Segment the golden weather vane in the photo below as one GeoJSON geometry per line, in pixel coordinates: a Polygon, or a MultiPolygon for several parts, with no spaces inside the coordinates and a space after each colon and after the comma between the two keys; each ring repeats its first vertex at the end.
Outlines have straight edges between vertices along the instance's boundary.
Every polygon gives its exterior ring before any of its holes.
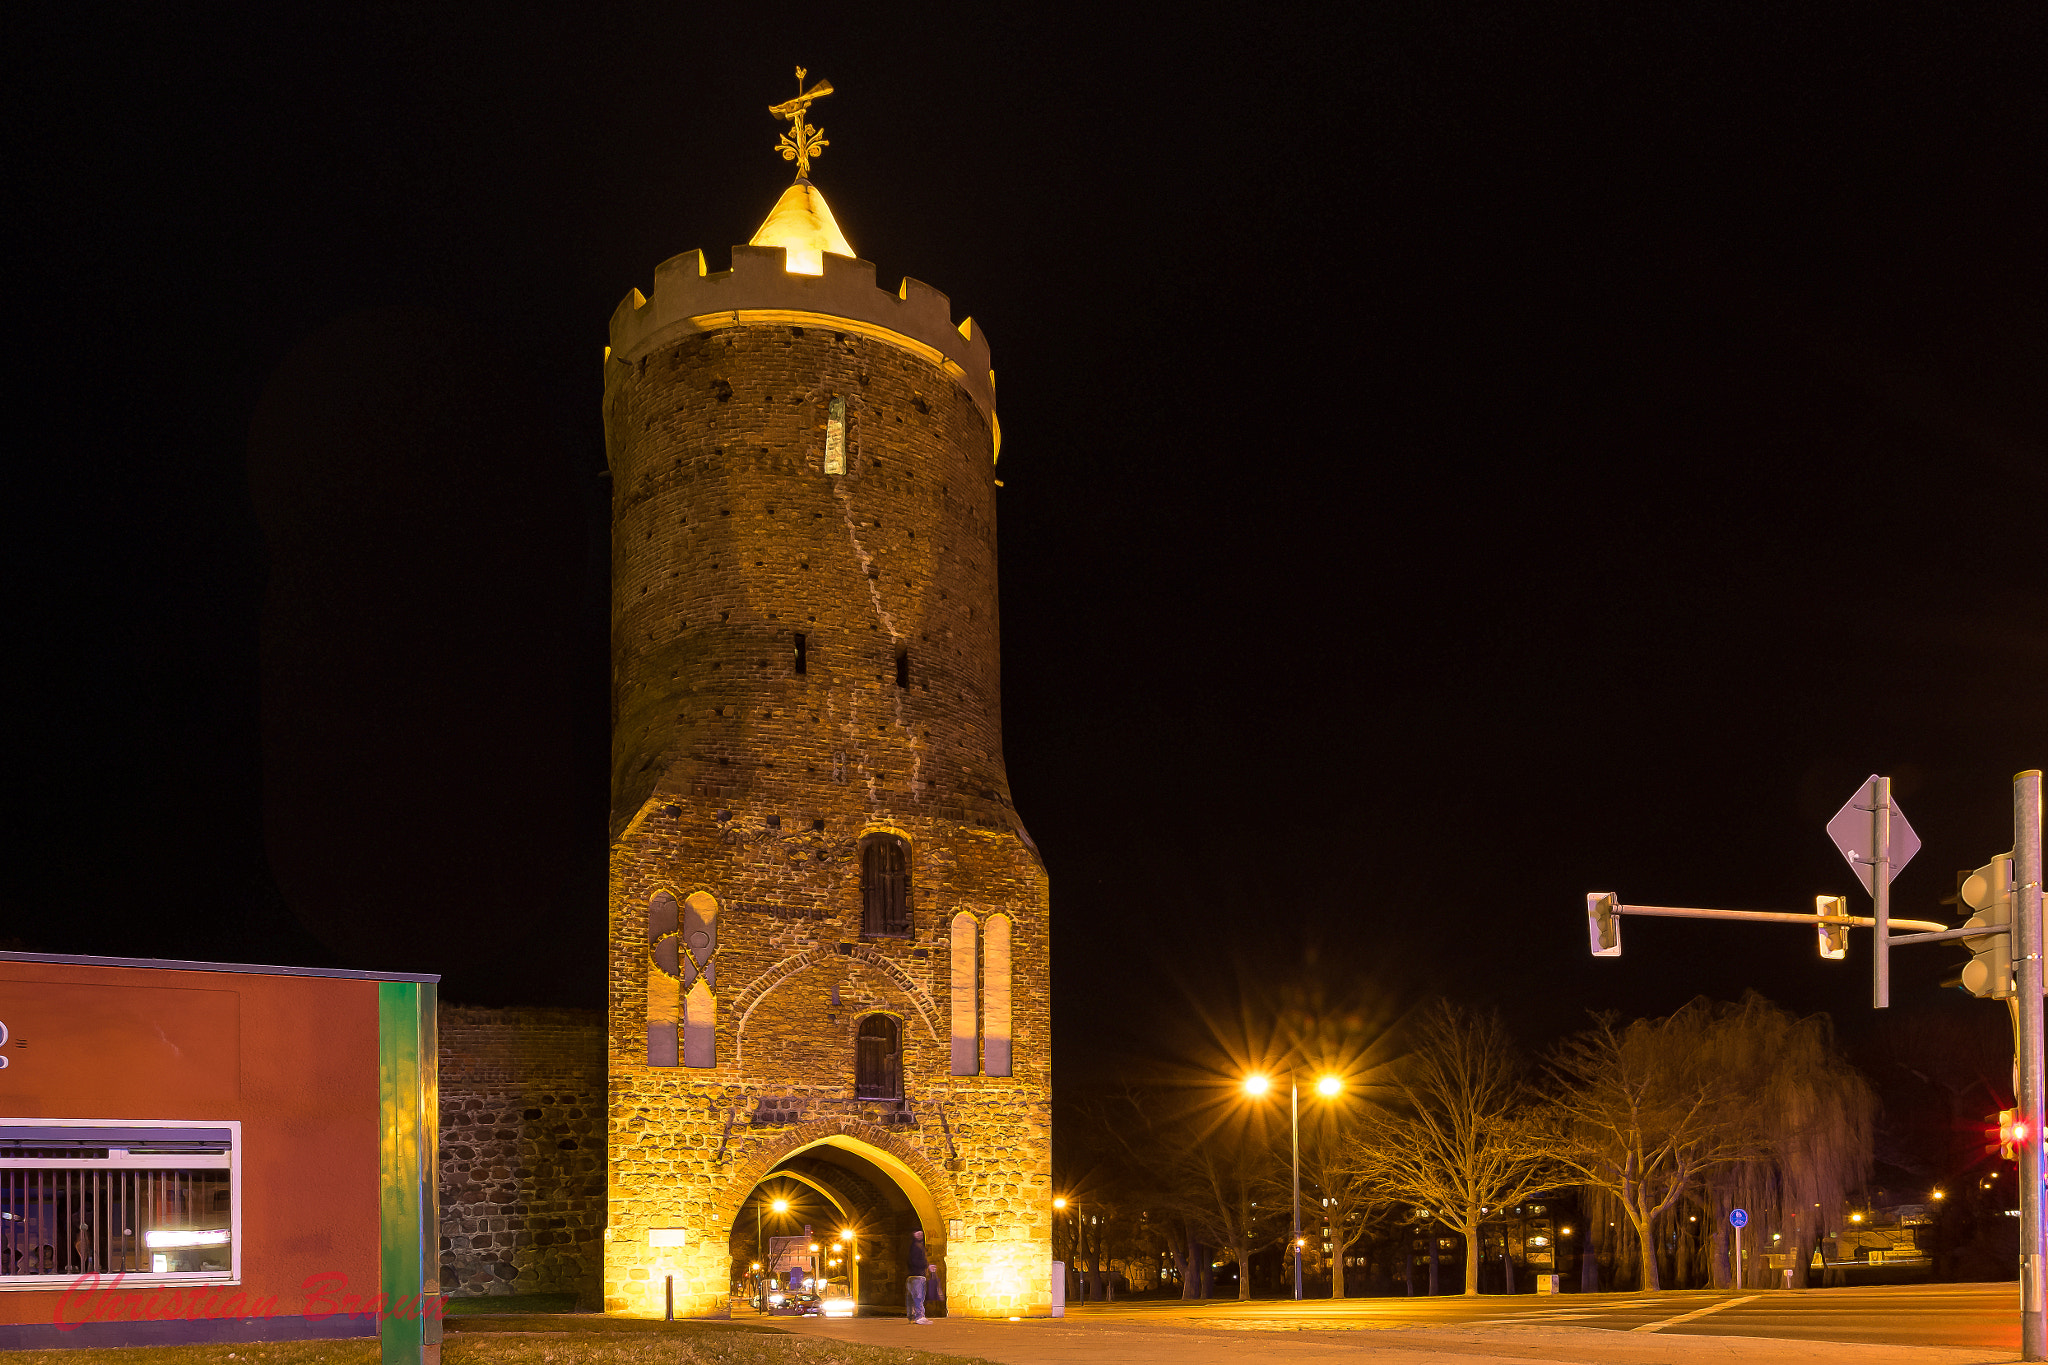
{"type": "Polygon", "coordinates": [[[821,80],[808,90],[803,89],[807,70],[800,66],[795,69],[799,94],[793,99],[771,107],[769,111],[774,118],[790,120],[791,130],[780,137],[778,144],[783,159],[796,161],[799,179],[807,179],[810,160],[829,145],[821,130],[806,122],[810,101],[833,93],[833,88],[829,81],[821,80]]]}

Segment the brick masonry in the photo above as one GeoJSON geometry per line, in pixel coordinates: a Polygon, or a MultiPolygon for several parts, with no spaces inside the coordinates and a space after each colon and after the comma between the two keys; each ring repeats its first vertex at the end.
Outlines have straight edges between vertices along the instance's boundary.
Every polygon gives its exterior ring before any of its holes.
{"type": "Polygon", "coordinates": [[[785,1162],[809,1163],[892,1263],[912,1227],[923,1227],[956,1314],[1044,1313],[1049,1305],[1050,1133],[1048,891],[1042,862],[1011,802],[1001,741],[992,420],[929,351],[907,340],[747,314],[738,304],[728,326],[701,317],[606,358],[604,412],[613,490],[613,721],[608,1205],[602,1302],[610,1312],[658,1314],[671,1275],[679,1314],[721,1311],[754,1230],[735,1226],[758,1179],[785,1162]],[[647,906],[656,893],[716,898],[715,1066],[649,1066],[647,906]],[[950,1075],[951,919],[1012,919],[1013,1075],[950,1075]],[[905,838],[912,850],[913,937],[863,941],[858,845],[877,831],[905,838]],[[879,1011],[901,1018],[906,1102],[899,1108],[854,1099],[854,1037],[861,1017],[879,1011]],[[822,472],[832,398],[845,400],[848,472],[822,472]],[[805,672],[795,672],[795,632],[805,634],[805,672]]]}
{"type": "Polygon", "coordinates": [[[597,1306],[604,1219],[605,1052],[603,1015],[597,1011],[528,1008],[496,1009],[449,1005],[439,1011],[441,1284],[452,1297],[543,1292],[576,1293],[587,1306],[597,1306]]]}

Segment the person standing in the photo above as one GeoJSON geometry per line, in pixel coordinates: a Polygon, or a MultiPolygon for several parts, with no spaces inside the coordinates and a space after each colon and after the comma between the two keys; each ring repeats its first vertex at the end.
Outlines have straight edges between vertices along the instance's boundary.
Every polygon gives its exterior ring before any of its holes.
{"type": "Polygon", "coordinates": [[[913,1231],[906,1266],[906,1317],[912,1325],[926,1325],[931,1320],[925,1315],[924,1296],[929,1267],[922,1230],[913,1231]]]}

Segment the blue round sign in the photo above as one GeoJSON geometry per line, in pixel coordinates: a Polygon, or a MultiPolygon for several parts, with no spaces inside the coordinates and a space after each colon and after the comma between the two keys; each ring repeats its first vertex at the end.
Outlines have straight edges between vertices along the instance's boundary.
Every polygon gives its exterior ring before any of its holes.
{"type": "Polygon", "coordinates": [[[1731,1210],[1728,1216],[1729,1223],[1736,1228],[1741,1228],[1747,1225],[1748,1217],[1746,1210],[1739,1208],[1731,1210]]]}

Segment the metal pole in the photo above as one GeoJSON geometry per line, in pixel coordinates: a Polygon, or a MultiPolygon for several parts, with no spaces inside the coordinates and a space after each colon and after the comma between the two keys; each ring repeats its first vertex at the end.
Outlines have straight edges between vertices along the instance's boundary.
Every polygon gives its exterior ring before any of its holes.
{"type": "Polygon", "coordinates": [[[1291,1135],[1293,1171],[1294,1293],[1294,1298],[1299,1301],[1304,1297],[1303,1288],[1302,1235],[1299,1154],[1299,1127],[1298,1080],[1291,1076],[1291,1135]]]}
{"type": "Polygon", "coordinates": [[[1874,1008],[1887,1008],[1889,1004],[1889,923],[1891,864],[1890,844],[1891,786],[1889,777],[1879,776],[1873,780],[1870,793],[1873,825],[1873,934],[1874,1008]]]}
{"type": "Polygon", "coordinates": [[[2014,778],[2014,954],[2017,970],[2015,1010],[2019,1108],[2027,1133],[2018,1145],[2021,1216],[2022,1361],[2048,1360],[2048,1312],[2044,1312],[2044,1269],[2048,1269],[2048,1237],[2044,1237],[2042,1134],[2044,1065],[2043,1008],[2042,772],[2028,769],[2014,778]]]}
{"type": "Polygon", "coordinates": [[[1744,1286],[1742,1270],[1742,1227],[1738,1226],[1734,1228],[1734,1288],[1739,1292],[1744,1286]]]}

